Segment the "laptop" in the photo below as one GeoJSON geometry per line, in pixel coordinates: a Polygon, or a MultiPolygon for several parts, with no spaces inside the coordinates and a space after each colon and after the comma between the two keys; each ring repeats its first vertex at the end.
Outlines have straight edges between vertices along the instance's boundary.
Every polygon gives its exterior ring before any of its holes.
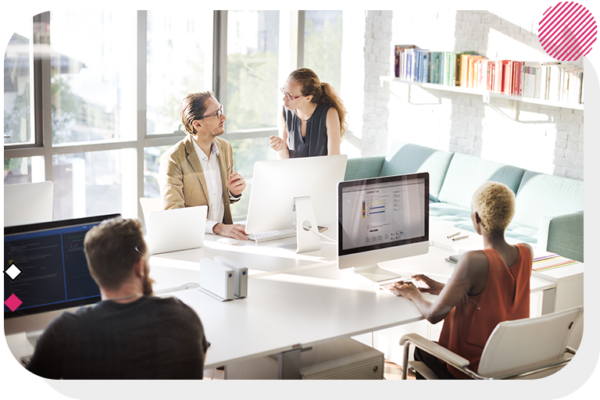
{"type": "Polygon", "coordinates": [[[198,206],[185,208],[151,212],[149,219],[149,224],[147,238],[147,243],[152,254],[156,254],[196,248],[202,247],[205,234],[205,229],[208,207],[206,206],[198,206]]]}

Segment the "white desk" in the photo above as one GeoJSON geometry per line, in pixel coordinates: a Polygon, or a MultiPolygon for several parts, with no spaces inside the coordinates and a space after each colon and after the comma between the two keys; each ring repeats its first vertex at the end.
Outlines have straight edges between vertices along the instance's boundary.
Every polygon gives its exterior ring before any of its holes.
{"type": "MultiPolygon", "coordinates": [[[[199,260],[204,257],[225,256],[250,268],[248,298],[226,302],[220,302],[196,290],[185,290],[172,293],[198,312],[203,323],[208,340],[212,343],[205,366],[209,368],[270,354],[280,353],[280,365],[286,365],[287,356],[299,357],[300,349],[340,338],[348,337],[423,320],[413,304],[405,299],[378,292],[375,284],[364,281],[350,270],[339,271],[336,261],[336,244],[323,240],[321,251],[296,255],[291,251],[277,248],[281,243],[294,243],[294,238],[263,243],[257,246],[252,242],[230,245],[218,243],[214,235],[207,235],[204,248],[156,255],[150,258],[151,277],[156,280],[155,292],[160,294],[177,289],[184,289],[188,283],[198,283],[199,260]]],[[[444,261],[445,257],[460,250],[447,246],[443,241],[446,235],[457,232],[456,228],[436,227],[435,237],[441,238],[442,244],[431,247],[429,254],[382,264],[383,268],[389,268],[404,274],[425,273],[441,280],[447,279],[455,266],[444,261]]],[[[552,290],[558,283],[535,275],[532,279],[532,291],[552,290]]],[[[27,344],[20,345],[25,335],[9,339],[10,346],[26,350],[27,344]]],[[[470,232],[468,242],[458,241],[461,245],[477,246],[478,236],[470,232]]],[[[335,239],[337,233],[329,229],[327,236],[335,239]]],[[[555,271],[557,281],[563,272],[555,271]]]]}
{"type": "Polygon", "coordinates": [[[253,358],[287,351],[300,347],[300,343],[292,336],[278,330],[243,312],[231,307],[231,302],[221,302],[204,293],[197,289],[192,289],[173,293],[172,296],[177,297],[196,311],[202,322],[207,340],[211,343],[205,363],[205,369],[212,369],[233,362],[242,361],[253,358]]]}

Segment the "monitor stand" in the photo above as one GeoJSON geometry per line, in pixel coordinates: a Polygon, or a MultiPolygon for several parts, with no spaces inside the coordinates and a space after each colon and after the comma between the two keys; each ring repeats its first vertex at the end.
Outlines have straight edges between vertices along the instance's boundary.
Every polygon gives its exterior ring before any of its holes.
{"type": "Polygon", "coordinates": [[[283,245],[278,247],[293,250],[295,246],[295,253],[301,253],[320,250],[321,248],[321,241],[319,237],[318,228],[315,215],[314,210],[310,196],[294,197],[294,208],[296,215],[296,232],[297,244],[283,245]]]}
{"type": "Polygon", "coordinates": [[[354,267],[354,272],[365,277],[373,282],[381,284],[386,283],[390,283],[396,280],[400,280],[403,276],[394,272],[381,268],[376,265],[371,265],[373,266],[354,267]]]}

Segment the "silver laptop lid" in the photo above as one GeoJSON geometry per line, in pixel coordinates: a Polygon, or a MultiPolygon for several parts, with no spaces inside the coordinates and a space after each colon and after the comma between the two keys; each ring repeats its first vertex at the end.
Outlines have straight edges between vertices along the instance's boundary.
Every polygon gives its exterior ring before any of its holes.
{"type": "Polygon", "coordinates": [[[156,211],[150,214],[150,220],[147,238],[148,245],[150,250],[153,254],[183,250],[202,247],[203,245],[208,206],[199,206],[161,211],[156,211]]]}

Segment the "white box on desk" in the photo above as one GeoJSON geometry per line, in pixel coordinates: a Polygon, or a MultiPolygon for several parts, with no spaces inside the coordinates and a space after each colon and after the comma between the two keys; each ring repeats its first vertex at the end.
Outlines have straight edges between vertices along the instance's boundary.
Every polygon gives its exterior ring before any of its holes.
{"type": "Polygon", "coordinates": [[[234,285],[234,294],[236,298],[242,298],[247,296],[248,280],[248,268],[241,265],[225,257],[221,256],[215,256],[214,261],[219,263],[234,270],[234,276],[235,280],[234,285]]]}
{"type": "Polygon", "coordinates": [[[233,300],[234,296],[234,270],[208,258],[202,258],[200,261],[200,287],[205,290],[218,297],[223,301],[229,300],[233,300]]]}

